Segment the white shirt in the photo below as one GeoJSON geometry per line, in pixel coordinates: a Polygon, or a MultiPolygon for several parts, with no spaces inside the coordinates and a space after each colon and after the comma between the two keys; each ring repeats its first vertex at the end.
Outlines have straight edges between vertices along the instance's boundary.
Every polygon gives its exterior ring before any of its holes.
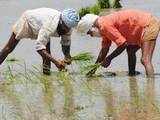
{"type": "MultiPolygon", "coordinates": [[[[46,46],[49,41],[50,41],[50,37],[60,37],[57,32],[57,28],[59,21],[61,12],[58,11],[50,8],[37,8],[39,9],[27,10],[24,14],[25,16],[34,36],[37,36],[36,45],[36,50],[39,50],[46,49],[46,46]]],[[[66,34],[61,36],[61,44],[64,45],[70,45],[71,43],[71,30],[70,32],[66,34]]]]}

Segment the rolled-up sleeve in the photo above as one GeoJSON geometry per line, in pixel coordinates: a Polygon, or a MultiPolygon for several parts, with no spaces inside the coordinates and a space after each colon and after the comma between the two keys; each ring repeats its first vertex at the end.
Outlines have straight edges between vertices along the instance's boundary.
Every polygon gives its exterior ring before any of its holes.
{"type": "Polygon", "coordinates": [[[47,43],[51,40],[50,39],[51,32],[44,28],[43,28],[39,31],[38,38],[36,41],[36,50],[38,51],[39,50],[46,49],[46,47],[47,43]]]}
{"type": "Polygon", "coordinates": [[[71,35],[72,31],[71,31],[66,34],[61,36],[61,45],[68,46],[72,45],[71,44],[71,35]]]}
{"type": "Polygon", "coordinates": [[[115,27],[111,25],[106,25],[108,26],[104,26],[102,30],[103,34],[104,33],[106,37],[107,38],[112,41],[118,46],[122,45],[125,41],[126,43],[126,38],[123,37],[121,33],[116,29],[118,28],[115,28],[115,27]]]}
{"type": "Polygon", "coordinates": [[[59,22],[60,14],[58,14],[53,17],[49,18],[44,22],[42,27],[41,28],[39,32],[38,37],[36,41],[36,50],[39,50],[46,49],[46,46],[49,41],[50,41],[50,37],[52,37],[56,31],[57,29],[58,24],[59,22]]]}

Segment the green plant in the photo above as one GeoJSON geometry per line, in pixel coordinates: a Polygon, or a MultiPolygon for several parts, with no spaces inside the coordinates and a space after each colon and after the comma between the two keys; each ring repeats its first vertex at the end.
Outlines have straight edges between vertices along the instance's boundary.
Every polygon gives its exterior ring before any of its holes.
{"type": "Polygon", "coordinates": [[[101,11],[101,9],[99,5],[97,4],[93,6],[90,8],[90,13],[98,15],[101,11]]]}
{"type": "Polygon", "coordinates": [[[79,11],[79,16],[81,17],[85,16],[85,15],[90,13],[90,7],[85,7],[87,8],[81,8],[79,11]]]}
{"type": "Polygon", "coordinates": [[[12,57],[5,60],[8,62],[18,62],[20,60],[16,59],[18,58],[12,57]]]}
{"type": "Polygon", "coordinates": [[[92,57],[91,53],[87,52],[83,53],[80,53],[72,57],[72,60],[75,61],[88,61],[93,60],[93,55],[92,57]]]}
{"type": "Polygon", "coordinates": [[[90,14],[89,13],[98,15],[103,9],[110,8],[121,8],[122,7],[120,3],[120,0],[111,0],[113,1],[109,0],[99,0],[96,2],[98,3],[93,6],[84,8],[81,8],[79,11],[80,18],[81,17],[82,17],[86,15],[86,14],[90,14]]]}
{"type": "Polygon", "coordinates": [[[98,64],[88,64],[90,65],[85,65],[87,66],[83,67],[81,71],[83,71],[83,73],[84,73],[89,77],[91,77],[94,73],[95,75],[96,70],[102,65],[98,64]]]}
{"type": "Polygon", "coordinates": [[[114,0],[114,2],[112,8],[121,8],[123,6],[120,4],[120,0],[114,0]]]}
{"type": "Polygon", "coordinates": [[[109,0],[98,0],[98,5],[99,5],[101,9],[110,8],[110,5],[109,0]]]}

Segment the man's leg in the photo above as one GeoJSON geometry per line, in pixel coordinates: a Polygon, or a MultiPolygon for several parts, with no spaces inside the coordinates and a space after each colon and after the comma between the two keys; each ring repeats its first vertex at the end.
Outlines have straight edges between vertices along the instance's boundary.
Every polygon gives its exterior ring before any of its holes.
{"type": "Polygon", "coordinates": [[[149,77],[153,77],[154,75],[154,70],[153,66],[152,61],[153,52],[155,48],[156,40],[151,40],[153,41],[147,41],[142,43],[142,49],[141,47],[142,51],[142,56],[141,61],[144,66],[146,71],[146,75],[149,77]]]}
{"type": "Polygon", "coordinates": [[[128,61],[129,75],[133,76],[134,75],[139,74],[135,71],[136,63],[136,53],[139,49],[140,47],[136,45],[128,45],[127,47],[128,61]]]}
{"type": "MultiPolygon", "coordinates": [[[[45,58],[43,58],[43,73],[47,75],[50,75],[51,61],[45,58]]],[[[50,48],[50,42],[48,42],[47,46],[46,44],[46,49],[48,53],[51,53],[50,48]]]]}
{"type": "Polygon", "coordinates": [[[4,60],[5,60],[9,53],[11,53],[19,42],[20,40],[15,39],[16,36],[13,32],[8,42],[5,47],[1,50],[0,55],[0,64],[2,64],[4,60]]]}

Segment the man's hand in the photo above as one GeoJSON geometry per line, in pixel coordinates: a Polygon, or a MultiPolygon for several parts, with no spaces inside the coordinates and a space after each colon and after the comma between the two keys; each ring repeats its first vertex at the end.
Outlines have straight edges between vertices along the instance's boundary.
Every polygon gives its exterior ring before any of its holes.
{"type": "Polygon", "coordinates": [[[111,59],[110,59],[107,57],[102,61],[101,65],[106,68],[111,64],[111,59]]]}
{"type": "Polygon", "coordinates": [[[96,63],[101,63],[105,58],[109,50],[109,47],[105,47],[107,48],[101,48],[100,52],[99,53],[98,57],[96,61],[96,63]]]}
{"type": "Polygon", "coordinates": [[[72,57],[65,57],[63,61],[65,62],[63,63],[67,63],[65,64],[70,65],[72,61],[71,58],[72,57]]]}
{"type": "Polygon", "coordinates": [[[52,54],[50,54],[44,49],[42,50],[38,50],[37,52],[43,57],[41,58],[47,59],[53,62],[57,68],[61,71],[61,70],[65,69],[65,63],[64,62],[59,60],[58,62],[55,58],[52,58],[54,57],[50,55],[52,54]]]}
{"type": "Polygon", "coordinates": [[[91,77],[94,73],[95,75],[95,73],[97,69],[96,68],[91,70],[86,74],[87,77],[91,77]]]}
{"type": "Polygon", "coordinates": [[[59,71],[63,71],[61,70],[65,69],[65,65],[64,61],[60,61],[60,60],[55,64],[59,71]]]}
{"type": "Polygon", "coordinates": [[[102,61],[101,65],[106,68],[109,66],[112,60],[113,59],[119,55],[124,51],[127,46],[127,42],[124,42],[123,44],[118,47],[109,55],[102,61]]]}

